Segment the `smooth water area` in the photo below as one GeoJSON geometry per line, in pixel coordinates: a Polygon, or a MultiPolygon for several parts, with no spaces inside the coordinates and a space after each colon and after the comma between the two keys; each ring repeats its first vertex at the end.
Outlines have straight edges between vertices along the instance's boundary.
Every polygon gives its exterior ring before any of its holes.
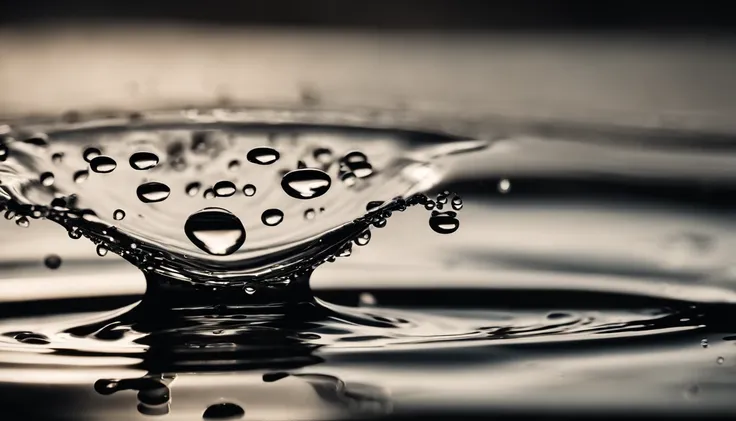
{"type": "Polygon", "coordinates": [[[70,122],[24,122],[5,126],[0,149],[0,198],[6,207],[0,230],[0,397],[3,411],[33,419],[145,419],[161,415],[171,419],[338,419],[487,413],[734,413],[736,315],[736,151],[731,143],[702,136],[683,137],[568,129],[549,132],[440,131],[372,118],[345,118],[336,123],[283,113],[255,119],[244,113],[187,112],[70,122]]]}

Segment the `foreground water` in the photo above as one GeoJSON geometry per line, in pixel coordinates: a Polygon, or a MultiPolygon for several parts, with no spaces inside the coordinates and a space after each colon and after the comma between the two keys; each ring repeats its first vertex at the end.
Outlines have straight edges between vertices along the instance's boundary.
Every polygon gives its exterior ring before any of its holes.
{"type": "Polygon", "coordinates": [[[496,132],[477,129],[443,130],[372,116],[186,111],[87,121],[35,122],[6,126],[0,153],[0,195],[7,208],[0,247],[0,403],[11,419],[142,419],[163,414],[172,419],[342,419],[355,417],[485,413],[736,413],[735,350],[736,246],[736,151],[724,138],[576,129],[496,132]]]}

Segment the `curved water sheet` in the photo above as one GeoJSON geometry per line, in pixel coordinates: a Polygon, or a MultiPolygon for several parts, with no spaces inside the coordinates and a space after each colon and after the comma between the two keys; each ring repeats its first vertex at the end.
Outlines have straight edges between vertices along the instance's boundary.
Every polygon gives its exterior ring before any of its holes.
{"type": "Polygon", "coordinates": [[[240,286],[255,282],[286,283],[336,255],[348,254],[351,241],[373,225],[380,227],[390,213],[427,200],[415,195],[432,187],[441,179],[443,155],[485,147],[482,141],[457,142],[457,138],[448,135],[354,126],[290,124],[277,121],[256,123],[210,122],[183,118],[169,123],[94,121],[73,125],[60,124],[13,126],[1,138],[5,152],[0,167],[0,195],[13,218],[45,217],[66,227],[71,237],[86,237],[129,260],[147,272],[189,283],[240,286]],[[319,209],[319,216],[305,220],[308,209],[319,209]],[[367,212],[365,205],[373,200],[383,204],[367,212]]]}

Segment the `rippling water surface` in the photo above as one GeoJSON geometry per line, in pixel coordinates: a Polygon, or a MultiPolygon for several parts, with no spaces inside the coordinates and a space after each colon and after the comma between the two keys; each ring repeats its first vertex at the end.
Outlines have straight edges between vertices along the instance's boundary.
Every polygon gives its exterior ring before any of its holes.
{"type": "Polygon", "coordinates": [[[446,126],[402,121],[376,113],[331,115],[287,112],[187,111],[85,120],[11,122],[0,128],[0,201],[4,204],[0,247],[0,401],[5,412],[21,419],[141,419],[164,415],[172,419],[335,419],[481,413],[735,413],[736,327],[732,322],[736,295],[736,152],[730,142],[707,136],[565,127],[552,130],[446,126]]]}

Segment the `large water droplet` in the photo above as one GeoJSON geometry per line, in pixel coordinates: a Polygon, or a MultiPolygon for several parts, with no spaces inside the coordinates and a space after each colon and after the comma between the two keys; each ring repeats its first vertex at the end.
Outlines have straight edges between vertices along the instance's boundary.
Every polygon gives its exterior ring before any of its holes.
{"type": "Polygon", "coordinates": [[[282,188],[289,196],[300,199],[312,199],[324,195],[329,189],[331,185],[331,177],[323,171],[311,168],[299,169],[289,172],[283,176],[281,183],[282,188]]]}
{"type": "Polygon", "coordinates": [[[87,162],[89,162],[94,158],[101,155],[101,151],[99,149],[92,147],[88,147],[83,153],[83,159],[87,162]]]}
{"type": "Polygon", "coordinates": [[[158,182],[150,182],[139,185],[137,189],[137,195],[140,200],[145,203],[150,203],[159,202],[164,200],[168,198],[170,194],[170,188],[166,185],[162,183],[158,182]]]}
{"type": "Polygon", "coordinates": [[[53,173],[49,172],[45,172],[41,174],[40,179],[41,184],[45,186],[51,186],[53,185],[55,180],[54,175],[53,173]]]}
{"type": "Polygon", "coordinates": [[[118,209],[114,211],[113,216],[114,220],[118,221],[124,219],[126,214],[125,213],[122,209],[118,209]]]}
{"type": "Polygon", "coordinates": [[[437,212],[430,217],[429,224],[432,229],[436,232],[442,234],[449,234],[455,232],[459,227],[459,221],[456,217],[455,212],[437,212]]]}
{"type": "Polygon", "coordinates": [[[89,174],[88,170],[80,170],[76,172],[75,172],[73,176],[74,182],[77,183],[81,183],[87,180],[89,176],[89,174]]]}
{"type": "Polygon", "coordinates": [[[245,413],[244,409],[238,405],[233,403],[228,403],[224,402],[211,405],[205,410],[202,416],[205,419],[238,419],[243,417],[245,413]]]}
{"type": "Polygon", "coordinates": [[[90,166],[91,170],[97,173],[110,173],[115,169],[117,165],[115,160],[107,156],[101,155],[94,158],[90,161],[90,166]]]}
{"type": "Polygon", "coordinates": [[[246,184],[243,188],[243,192],[245,196],[252,197],[256,192],[256,188],[254,185],[250,184],[246,184]]]}
{"type": "Polygon", "coordinates": [[[258,147],[253,149],[248,152],[246,157],[249,162],[260,165],[268,165],[272,164],[278,160],[280,156],[279,152],[273,148],[267,147],[258,147]]]}
{"type": "Polygon", "coordinates": [[[214,185],[213,189],[217,197],[228,197],[233,195],[237,191],[235,184],[229,181],[219,181],[214,185]]]}
{"type": "Polygon", "coordinates": [[[241,221],[234,215],[225,209],[213,207],[209,207],[201,210],[189,216],[185,224],[185,232],[190,241],[196,246],[209,254],[222,256],[231,254],[238,250],[245,243],[246,234],[245,229],[241,221]]]}
{"type": "Polygon", "coordinates": [[[59,256],[55,254],[51,254],[51,255],[46,256],[44,260],[44,263],[46,267],[53,270],[58,269],[61,265],[62,261],[60,257],[59,256]]]}
{"type": "Polygon", "coordinates": [[[130,156],[129,163],[132,168],[138,170],[147,170],[155,167],[159,163],[159,159],[157,155],[153,153],[149,152],[136,152],[130,156]]]}
{"type": "Polygon", "coordinates": [[[275,209],[268,209],[262,213],[261,219],[263,224],[267,226],[275,226],[281,223],[283,220],[284,215],[282,211],[274,208],[275,209]]]}

